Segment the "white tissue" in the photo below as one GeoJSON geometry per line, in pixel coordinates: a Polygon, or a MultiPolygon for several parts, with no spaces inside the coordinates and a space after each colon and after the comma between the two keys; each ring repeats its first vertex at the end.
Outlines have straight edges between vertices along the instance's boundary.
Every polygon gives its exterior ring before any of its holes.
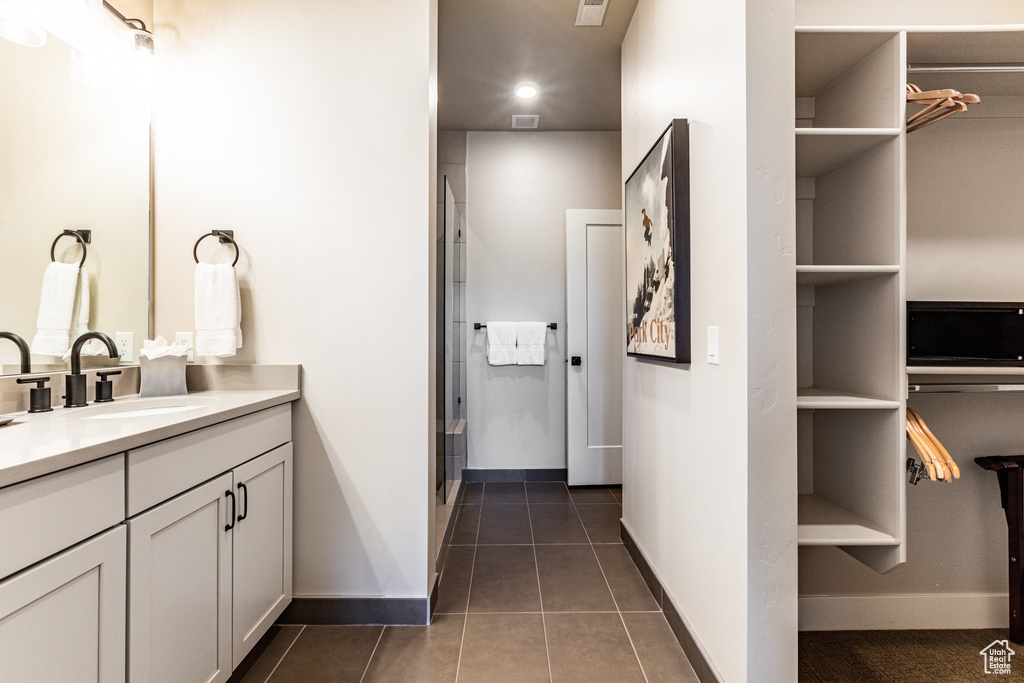
{"type": "Polygon", "coordinates": [[[163,336],[159,336],[154,340],[143,340],[143,348],[139,351],[139,355],[151,360],[166,356],[175,356],[177,357],[186,356],[191,349],[191,346],[184,344],[170,344],[163,336]]]}

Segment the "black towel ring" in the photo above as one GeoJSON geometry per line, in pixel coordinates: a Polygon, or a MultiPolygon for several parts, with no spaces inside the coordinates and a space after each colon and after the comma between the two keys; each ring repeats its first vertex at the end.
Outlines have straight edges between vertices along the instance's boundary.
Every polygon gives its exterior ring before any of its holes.
{"type": "Polygon", "coordinates": [[[65,230],[56,237],[51,246],[50,255],[51,253],[51,262],[56,261],[55,254],[55,247],[60,239],[65,236],[72,236],[82,245],[82,255],[79,267],[83,267],[87,254],[86,244],[89,240],[89,235],[83,235],[91,231],[65,230]]]}
{"type": "Polygon", "coordinates": [[[221,243],[230,243],[235,249],[235,257],[231,265],[234,267],[238,261],[240,252],[237,243],[233,240],[233,230],[212,230],[212,231],[200,237],[195,244],[193,250],[194,261],[199,264],[198,254],[197,250],[199,245],[202,240],[208,237],[218,237],[221,243]]]}

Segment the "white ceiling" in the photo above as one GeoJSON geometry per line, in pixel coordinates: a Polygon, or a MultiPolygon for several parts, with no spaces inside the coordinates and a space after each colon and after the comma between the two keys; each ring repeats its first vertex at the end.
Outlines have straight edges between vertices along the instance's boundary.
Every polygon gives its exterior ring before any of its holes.
{"type": "Polygon", "coordinates": [[[443,130],[510,130],[512,114],[540,114],[539,130],[620,130],[620,45],[639,0],[610,0],[602,27],[575,27],[579,0],[439,0],[438,87],[438,127],[443,130]],[[541,93],[531,100],[522,100],[514,95],[511,88],[520,81],[536,81],[541,93]]]}

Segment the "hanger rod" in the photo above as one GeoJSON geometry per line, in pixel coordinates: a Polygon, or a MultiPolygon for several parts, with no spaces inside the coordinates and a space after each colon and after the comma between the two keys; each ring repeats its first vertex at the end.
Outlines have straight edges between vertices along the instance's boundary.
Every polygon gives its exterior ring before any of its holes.
{"type": "Polygon", "coordinates": [[[1024,392],[1024,384],[909,384],[908,389],[909,393],[983,393],[1006,392],[1024,392]]]}
{"type": "Polygon", "coordinates": [[[1024,73],[1024,63],[923,63],[921,64],[908,64],[906,73],[1024,73]]]}

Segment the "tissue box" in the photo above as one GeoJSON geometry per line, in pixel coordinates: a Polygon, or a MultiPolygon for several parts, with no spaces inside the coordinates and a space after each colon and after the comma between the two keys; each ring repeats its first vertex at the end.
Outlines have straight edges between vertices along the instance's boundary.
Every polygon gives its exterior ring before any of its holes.
{"type": "Polygon", "coordinates": [[[151,359],[140,355],[140,398],[187,395],[186,380],[186,357],[169,355],[151,359]]]}

